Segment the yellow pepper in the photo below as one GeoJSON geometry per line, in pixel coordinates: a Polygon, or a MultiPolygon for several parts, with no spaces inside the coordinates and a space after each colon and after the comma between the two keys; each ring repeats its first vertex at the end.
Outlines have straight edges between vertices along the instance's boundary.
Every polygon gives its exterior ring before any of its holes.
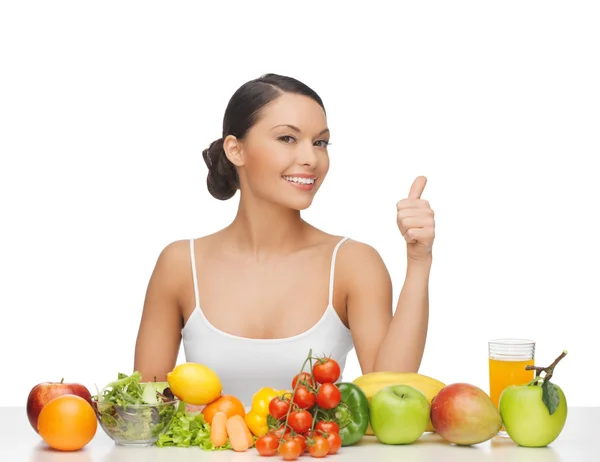
{"type": "Polygon", "coordinates": [[[253,435],[260,437],[268,432],[267,416],[269,415],[269,404],[272,399],[289,391],[285,390],[278,390],[268,387],[264,387],[257,391],[253,396],[252,405],[250,411],[245,416],[245,421],[253,435]]]}

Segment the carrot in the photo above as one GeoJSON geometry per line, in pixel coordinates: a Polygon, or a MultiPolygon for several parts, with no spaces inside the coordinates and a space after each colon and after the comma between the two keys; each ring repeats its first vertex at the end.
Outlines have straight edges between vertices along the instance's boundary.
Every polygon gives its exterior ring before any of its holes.
{"type": "Polygon", "coordinates": [[[227,443],[227,438],[228,438],[226,426],[227,416],[224,412],[217,412],[213,417],[211,427],[210,437],[213,444],[217,447],[221,446],[227,443]]]}
{"type": "Polygon", "coordinates": [[[242,420],[244,428],[248,441],[249,446],[247,447],[251,448],[254,444],[254,439],[253,435],[250,430],[247,424],[243,418],[242,420]]]}
{"type": "Polygon", "coordinates": [[[234,451],[242,452],[247,450],[251,445],[247,434],[248,428],[244,420],[240,415],[236,414],[236,415],[229,417],[226,422],[226,429],[232,447],[234,451]]]}

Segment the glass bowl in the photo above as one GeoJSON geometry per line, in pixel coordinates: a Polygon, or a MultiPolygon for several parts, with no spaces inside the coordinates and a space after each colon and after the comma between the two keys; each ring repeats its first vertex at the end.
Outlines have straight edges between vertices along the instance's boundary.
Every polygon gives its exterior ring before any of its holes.
{"type": "Polygon", "coordinates": [[[122,406],[107,402],[99,402],[92,398],[92,404],[100,425],[106,434],[117,444],[128,446],[135,446],[154,445],[161,434],[167,431],[176,412],[179,401],[177,399],[153,404],[129,404],[122,406]]]}

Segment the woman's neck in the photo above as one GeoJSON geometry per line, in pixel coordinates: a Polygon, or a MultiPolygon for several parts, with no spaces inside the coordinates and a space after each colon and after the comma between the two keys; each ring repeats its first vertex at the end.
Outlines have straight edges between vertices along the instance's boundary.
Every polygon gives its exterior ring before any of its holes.
{"type": "Polygon", "coordinates": [[[305,237],[308,226],[301,217],[299,211],[287,208],[255,198],[245,200],[242,196],[236,216],[231,224],[227,227],[227,231],[238,244],[238,250],[250,253],[257,259],[261,260],[271,255],[291,252],[298,248],[298,242],[305,237]]]}

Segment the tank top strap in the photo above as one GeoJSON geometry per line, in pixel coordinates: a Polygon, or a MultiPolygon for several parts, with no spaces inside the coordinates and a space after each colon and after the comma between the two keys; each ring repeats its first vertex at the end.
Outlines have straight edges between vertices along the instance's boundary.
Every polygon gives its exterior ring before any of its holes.
{"type": "Polygon", "coordinates": [[[192,270],[193,282],[194,286],[195,302],[196,306],[199,306],[199,294],[197,276],[194,247],[194,240],[192,237],[190,240],[190,253],[192,270]]]}
{"type": "Polygon", "coordinates": [[[338,250],[342,243],[349,239],[349,237],[343,237],[336,245],[333,252],[331,262],[330,270],[329,291],[329,299],[328,304],[330,307],[333,303],[334,279],[336,258],[338,250]]]}

